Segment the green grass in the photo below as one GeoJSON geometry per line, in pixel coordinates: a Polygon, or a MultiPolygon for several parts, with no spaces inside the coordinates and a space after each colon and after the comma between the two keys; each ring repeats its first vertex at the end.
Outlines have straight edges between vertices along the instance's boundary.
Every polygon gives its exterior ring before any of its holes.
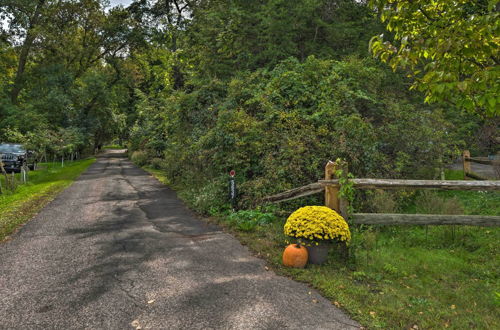
{"type": "Polygon", "coordinates": [[[110,144],[112,145],[106,145],[102,148],[105,149],[126,149],[126,147],[115,144],[110,144]]]}
{"type": "MultiPolygon", "coordinates": [[[[347,263],[339,259],[334,252],[330,255],[327,263],[321,266],[309,265],[304,269],[291,269],[282,266],[282,255],[287,239],[283,234],[284,216],[271,224],[258,226],[251,230],[239,230],[227,214],[211,218],[236,236],[258,256],[267,260],[268,264],[275,272],[309,284],[317,289],[335,305],[343,309],[353,318],[368,328],[395,329],[409,329],[416,326],[420,329],[491,329],[500,328],[500,289],[499,272],[500,228],[489,228],[462,226],[384,226],[380,227],[356,226],[351,227],[353,237],[350,248],[350,257],[347,263]]],[[[467,214],[500,215],[500,194],[496,192],[442,191],[435,194],[444,199],[454,199],[467,214]]],[[[167,185],[169,181],[160,170],[146,169],[167,185]]],[[[459,173],[448,173],[450,179],[460,179],[459,173]]],[[[415,211],[418,206],[410,205],[407,209],[415,211]]]]}
{"type": "Polygon", "coordinates": [[[151,174],[159,181],[166,185],[170,185],[170,182],[166,175],[165,176],[164,171],[157,169],[155,169],[149,166],[143,166],[142,168],[151,174]]]}
{"type": "MultiPolygon", "coordinates": [[[[0,242],[13,232],[22,224],[30,219],[60,192],[67,187],[84,171],[96,160],[94,158],[65,163],[65,167],[61,168],[59,163],[42,163],[37,171],[29,172],[29,180],[27,184],[19,185],[14,192],[5,190],[5,180],[2,175],[0,179],[5,192],[0,197],[0,242]]],[[[16,173],[16,178],[19,183],[20,175],[16,173]]]]}
{"type": "Polygon", "coordinates": [[[461,170],[457,170],[445,169],[445,179],[448,180],[464,180],[464,172],[461,170]]]}
{"type": "Polygon", "coordinates": [[[308,265],[306,269],[290,269],[282,266],[281,261],[285,238],[282,233],[284,220],[271,225],[258,227],[254,232],[233,231],[243,243],[247,245],[260,256],[265,258],[276,272],[313,285],[334,304],[342,308],[363,325],[370,328],[397,329],[408,329],[416,325],[421,329],[442,329],[447,327],[455,329],[491,329],[500,327],[499,310],[498,252],[500,237],[500,230],[496,228],[448,227],[419,228],[397,227],[376,229],[368,232],[374,238],[375,244],[369,248],[365,247],[367,231],[352,227],[353,240],[350,251],[351,255],[348,263],[340,261],[335,254],[331,254],[327,263],[320,266],[308,265]]]}

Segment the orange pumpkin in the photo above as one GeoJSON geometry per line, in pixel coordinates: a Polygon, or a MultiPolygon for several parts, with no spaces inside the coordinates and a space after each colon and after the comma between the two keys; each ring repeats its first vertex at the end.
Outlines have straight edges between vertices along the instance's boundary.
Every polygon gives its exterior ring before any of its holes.
{"type": "Polygon", "coordinates": [[[307,248],[298,244],[290,244],[285,248],[283,255],[283,264],[288,267],[300,268],[304,268],[308,260],[308,253],[307,248]]]}

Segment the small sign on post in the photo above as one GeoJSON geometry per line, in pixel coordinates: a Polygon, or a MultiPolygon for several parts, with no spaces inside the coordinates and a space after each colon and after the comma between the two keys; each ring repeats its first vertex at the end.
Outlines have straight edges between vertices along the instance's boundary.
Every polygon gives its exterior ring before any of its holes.
{"type": "Polygon", "coordinates": [[[229,198],[231,202],[232,208],[235,209],[236,207],[236,203],[237,193],[235,179],[235,174],[236,174],[234,170],[231,170],[229,174],[230,175],[229,184],[229,198]]]}

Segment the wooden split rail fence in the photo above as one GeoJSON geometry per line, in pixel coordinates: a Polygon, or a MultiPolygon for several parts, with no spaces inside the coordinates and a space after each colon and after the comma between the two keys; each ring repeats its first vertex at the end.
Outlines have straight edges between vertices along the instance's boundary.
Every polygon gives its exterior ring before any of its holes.
{"type": "MultiPolygon", "coordinates": [[[[341,180],[334,176],[337,169],[337,164],[330,161],[325,168],[325,179],[314,183],[264,198],[264,202],[276,203],[325,192],[325,205],[337,211],[345,218],[349,218],[350,222],[357,224],[384,225],[461,225],[484,226],[500,226],[500,216],[461,215],[407,214],[363,213],[348,214],[348,201],[340,197],[341,180]]],[[[414,180],[380,179],[355,178],[350,180],[355,189],[428,189],[486,191],[500,191],[500,181],[443,180],[414,180]]]]}

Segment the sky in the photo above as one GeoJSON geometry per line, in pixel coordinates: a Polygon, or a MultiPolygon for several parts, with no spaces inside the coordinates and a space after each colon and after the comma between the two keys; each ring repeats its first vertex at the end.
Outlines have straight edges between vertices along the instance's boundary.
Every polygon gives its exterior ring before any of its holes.
{"type": "Polygon", "coordinates": [[[121,4],[122,5],[125,7],[129,5],[132,1],[133,0],[110,0],[110,4],[113,6],[121,4]]]}

